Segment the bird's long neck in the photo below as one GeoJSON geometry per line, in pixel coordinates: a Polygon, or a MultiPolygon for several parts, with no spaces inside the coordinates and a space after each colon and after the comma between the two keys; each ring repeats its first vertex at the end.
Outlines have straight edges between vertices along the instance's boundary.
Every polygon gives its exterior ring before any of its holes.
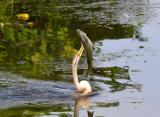
{"type": "Polygon", "coordinates": [[[73,80],[77,90],[81,89],[80,88],[80,84],[78,78],[77,69],[79,60],[78,56],[75,56],[72,64],[72,70],[73,80]]]}
{"type": "Polygon", "coordinates": [[[74,56],[72,64],[72,70],[73,80],[77,90],[80,91],[81,90],[80,85],[78,78],[77,70],[79,61],[82,53],[84,49],[82,45],[81,47],[76,55],[74,56]]]}

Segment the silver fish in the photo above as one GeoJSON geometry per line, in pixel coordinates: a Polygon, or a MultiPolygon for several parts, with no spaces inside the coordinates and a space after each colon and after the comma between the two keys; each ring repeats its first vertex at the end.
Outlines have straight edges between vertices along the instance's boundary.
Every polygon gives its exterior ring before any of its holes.
{"type": "Polygon", "coordinates": [[[93,70],[92,72],[93,65],[93,61],[92,63],[93,59],[93,54],[92,56],[93,52],[93,49],[91,40],[87,37],[86,33],[85,33],[79,29],[76,30],[76,31],[78,35],[80,38],[80,40],[86,51],[87,63],[88,65],[87,76],[91,74],[92,74],[93,70]]]}

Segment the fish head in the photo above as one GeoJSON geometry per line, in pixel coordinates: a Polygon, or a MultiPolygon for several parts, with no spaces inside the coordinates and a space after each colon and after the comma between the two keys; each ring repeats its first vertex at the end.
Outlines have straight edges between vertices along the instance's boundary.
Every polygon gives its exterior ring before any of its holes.
{"type": "Polygon", "coordinates": [[[86,33],[85,33],[79,29],[76,30],[76,31],[78,35],[80,38],[80,40],[82,44],[86,49],[89,41],[89,40],[87,36],[86,37],[86,33]]]}

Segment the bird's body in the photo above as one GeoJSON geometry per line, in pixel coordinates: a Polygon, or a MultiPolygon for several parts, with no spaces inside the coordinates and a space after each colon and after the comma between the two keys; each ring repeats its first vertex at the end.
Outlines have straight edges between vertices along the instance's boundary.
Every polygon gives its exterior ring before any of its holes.
{"type": "Polygon", "coordinates": [[[84,89],[82,93],[84,94],[82,95],[89,95],[92,91],[92,89],[88,81],[83,80],[81,81],[80,82],[80,86],[84,89]]]}
{"type": "Polygon", "coordinates": [[[83,44],[80,49],[76,55],[74,57],[72,63],[72,70],[73,80],[76,88],[79,93],[82,93],[83,96],[88,95],[90,95],[92,91],[92,89],[88,81],[83,80],[80,82],[79,83],[77,72],[78,64],[81,56],[84,49],[83,44]]]}

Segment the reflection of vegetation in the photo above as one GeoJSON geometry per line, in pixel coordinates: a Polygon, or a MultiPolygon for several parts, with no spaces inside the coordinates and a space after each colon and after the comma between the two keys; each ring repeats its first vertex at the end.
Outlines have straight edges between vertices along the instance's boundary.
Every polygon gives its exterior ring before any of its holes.
{"type": "Polygon", "coordinates": [[[110,39],[116,39],[129,38],[133,38],[135,33],[135,27],[134,25],[122,24],[110,24],[112,25],[108,25],[107,27],[99,26],[97,29],[96,25],[90,26],[91,27],[86,27],[86,29],[85,29],[89,37],[93,37],[92,38],[95,42],[98,38],[98,40],[101,39],[109,38],[110,39]]]}
{"type": "Polygon", "coordinates": [[[141,91],[141,89],[142,85],[138,84],[134,83],[136,84],[131,83],[133,84],[128,83],[130,82],[123,83],[116,81],[105,81],[104,83],[112,86],[110,87],[111,91],[111,92],[115,92],[124,90],[128,88],[132,88],[137,90],[140,91],[141,91]]]}
{"type": "Polygon", "coordinates": [[[96,106],[101,107],[115,107],[119,106],[119,102],[113,102],[103,103],[105,102],[101,103],[100,102],[96,104],[96,106]]]}
{"type": "Polygon", "coordinates": [[[71,117],[73,116],[67,113],[63,113],[58,116],[60,117],[71,117]]]}
{"type": "MultiPolygon", "coordinates": [[[[95,68],[94,73],[101,76],[106,77],[111,79],[109,80],[104,80],[106,79],[100,80],[98,81],[103,82],[106,83],[104,84],[110,85],[111,92],[115,92],[124,90],[128,88],[132,88],[137,90],[140,91],[142,86],[140,84],[132,83],[131,85],[130,80],[130,79],[128,71],[128,69],[119,67],[114,66],[116,67],[99,68],[95,68]],[[121,80],[125,80],[125,82],[121,82],[121,80]]],[[[97,81],[99,80],[95,80],[97,81]]]]}
{"type": "MultiPolygon", "coordinates": [[[[63,21],[63,17],[59,14],[57,10],[56,9],[53,13],[51,12],[40,12],[41,9],[47,10],[45,6],[46,5],[48,5],[54,7],[51,5],[57,5],[53,2],[52,1],[49,5],[48,2],[41,1],[23,1],[15,0],[14,3],[14,10],[12,19],[8,18],[5,19],[6,16],[11,18],[10,13],[7,9],[10,9],[10,3],[9,3],[4,7],[0,11],[0,23],[2,22],[5,26],[0,28],[0,62],[3,63],[3,67],[0,68],[2,70],[11,70],[23,72],[23,70],[27,73],[21,74],[25,75],[28,74],[28,76],[33,77],[35,76],[38,77],[44,73],[43,69],[49,69],[50,65],[50,63],[54,60],[52,59],[58,58],[67,59],[72,57],[75,51],[74,47],[75,41],[74,36],[71,37],[69,34],[70,33],[67,26],[63,21]],[[30,15],[29,19],[25,21],[20,19],[18,19],[17,14],[23,12],[21,13],[26,13],[26,12],[30,15]],[[33,27],[27,25],[31,22],[32,24],[33,22],[33,27]],[[36,5],[33,5],[34,3],[35,2],[36,5]]],[[[0,2],[0,8],[4,4],[6,3],[4,2],[0,2]]]]}
{"type": "Polygon", "coordinates": [[[116,81],[116,79],[125,79],[129,80],[130,79],[128,71],[128,69],[115,66],[116,67],[112,67],[100,68],[95,68],[94,73],[100,75],[105,76],[103,77],[108,77],[112,79],[112,81],[116,81]]]}
{"type": "MultiPolygon", "coordinates": [[[[122,13],[114,12],[116,7],[115,6],[119,7],[124,4],[119,4],[116,0],[112,0],[103,4],[103,2],[97,2],[98,5],[92,5],[95,1],[92,0],[88,1],[75,1],[71,0],[65,2],[59,1],[27,0],[14,0],[13,11],[11,18],[11,1],[7,2],[3,0],[0,3],[0,23],[3,24],[0,29],[0,62],[3,64],[5,68],[0,68],[4,70],[11,70],[10,68],[14,69],[16,72],[22,69],[26,72],[28,72],[29,76],[35,76],[39,77],[42,73],[43,69],[49,69],[52,62],[56,62],[55,60],[62,58],[62,60],[70,59],[76,50],[73,48],[78,46],[80,42],[76,40],[75,28],[82,28],[92,40],[103,39],[107,37],[110,38],[128,38],[133,37],[134,33],[135,26],[131,24],[125,24],[117,22],[112,23],[113,18],[118,19],[114,16],[120,17],[122,13]],[[21,13],[29,15],[29,19],[25,20],[21,20],[24,18],[20,18],[16,17],[21,13]],[[99,16],[99,12],[105,13],[99,16]],[[109,7],[103,7],[104,5],[109,7]],[[110,10],[106,8],[112,8],[110,10]],[[89,12],[83,12],[87,10],[89,12]],[[106,25],[100,25],[104,23],[106,25]]],[[[49,77],[53,71],[48,71],[49,77]]],[[[131,6],[135,4],[134,2],[130,2],[131,6]]],[[[138,6],[133,9],[139,9],[139,6],[138,6]]],[[[133,13],[132,9],[129,13],[133,13]]],[[[141,10],[142,14],[145,11],[141,10]]]]}
{"type": "MultiPolygon", "coordinates": [[[[70,105],[62,104],[56,104],[58,105],[48,106],[43,105],[35,106],[31,106],[17,107],[13,108],[5,109],[0,110],[1,116],[2,117],[8,117],[12,116],[19,117],[24,116],[31,117],[35,117],[35,116],[37,117],[45,115],[51,115],[53,114],[49,112],[65,112],[72,111],[72,109],[68,106],[70,105]]],[[[62,115],[68,115],[64,113],[65,114],[61,114],[58,116],[63,117],[62,115]]]]}
{"type": "Polygon", "coordinates": [[[9,86],[3,83],[0,83],[0,89],[8,87],[9,86]]]}

